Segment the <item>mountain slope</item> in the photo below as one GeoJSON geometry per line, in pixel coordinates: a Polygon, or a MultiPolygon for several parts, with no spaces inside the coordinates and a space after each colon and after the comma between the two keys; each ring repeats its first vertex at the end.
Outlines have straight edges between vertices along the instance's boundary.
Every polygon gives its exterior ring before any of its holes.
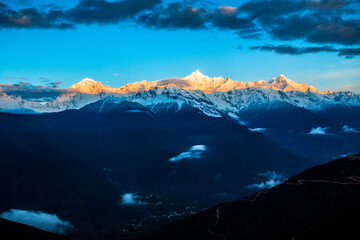
{"type": "MultiPolygon", "coordinates": [[[[262,191],[243,199],[228,203],[221,204],[191,217],[168,225],[152,234],[148,239],[291,239],[297,236],[301,239],[310,239],[323,231],[324,225],[342,219],[344,215],[357,216],[358,212],[349,213],[346,208],[359,209],[356,204],[360,201],[360,154],[341,158],[330,163],[312,168],[291,178],[287,181],[271,189],[262,191]],[[310,229],[307,233],[301,234],[308,229],[310,229]]],[[[343,239],[353,239],[360,234],[358,230],[346,228],[330,229],[343,239]],[[347,229],[347,232],[340,232],[341,229],[347,229]]],[[[330,239],[334,239],[333,235],[330,239]]]]}
{"type": "Polygon", "coordinates": [[[26,225],[10,221],[0,218],[0,235],[1,239],[7,240],[8,239],[13,239],[34,240],[70,240],[69,238],[56,234],[48,232],[26,225]]]}
{"type": "Polygon", "coordinates": [[[78,110],[70,110],[61,112],[36,115],[26,115],[0,114],[0,150],[3,156],[0,165],[0,212],[7,211],[12,208],[49,212],[54,213],[74,225],[76,238],[94,233],[101,235],[116,225],[133,218],[139,218],[151,222],[150,226],[160,226],[164,215],[169,214],[180,206],[184,206],[182,210],[189,206],[197,205],[194,211],[203,207],[249,194],[257,190],[246,187],[254,182],[253,178],[264,172],[273,171],[288,177],[312,165],[312,162],[287,151],[260,133],[251,132],[245,127],[225,118],[213,118],[186,104],[170,107],[166,113],[161,110],[156,113],[136,102],[123,101],[115,104],[107,98],[78,110]],[[148,204],[124,206],[122,196],[126,194],[132,194],[148,204]]]}

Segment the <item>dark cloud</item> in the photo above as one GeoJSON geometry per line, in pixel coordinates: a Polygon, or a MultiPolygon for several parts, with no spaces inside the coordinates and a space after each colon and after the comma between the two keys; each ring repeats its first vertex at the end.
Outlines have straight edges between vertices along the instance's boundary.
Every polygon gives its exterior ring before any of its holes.
{"type": "Polygon", "coordinates": [[[338,55],[341,56],[345,56],[347,58],[352,58],[356,56],[359,56],[360,54],[360,48],[346,48],[344,49],[340,49],[338,55]]]}
{"type": "Polygon", "coordinates": [[[342,0],[308,0],[310,1],[305,1],[306,7],[308,7],[309,9],[313,9],[330,10],[339,9],[348,4],[349,4],[349,2],[342,0]]]}
{"type": "Polygon", "coordinates": [[[47,83],[47,86],[51,88],[58,88],[61,83],[62,85],[62,82],[49,82],[51,83],[47,83]]]}
{"type": "MultiPolygon", "coordinates": [[[[326,43],[347,45],[360,44],[360,19],[355,19],[347,18],[344,9],[345,6],[350,6],[350,2],[339,0],[314,0],[298,1],[278,0],[268,1],[248,1],[239,7],[223,6],[213,9],[195,8],[180,2],[176,2],[164,7],[158,8],[154,11],[142,14],[138,17],[137,22],[147,27],[171,29],[177,28],[198,29],[216,28],[234,30],[241,38],[250,39],[259,39],[269,36],[275,40],[304,40],[311,43],[317,43],[321,44],[326,43]]],[[[359,8],[353,8],[353,11],[359,11],[359,8]]]]}
{"type": "Polygon", "coordinates": [[[298,0],[300,1],[292,0],[263,0],[259,1],[249,1],[240,6],[240,10],[245,13],[251,18],[254,19],[265,18],[271,16],[273,17],[282,15],[286,15],[290,14],[297,13],[308,10],[324,10],[331,11],[338,10],[351,3],[351,1],[335,0],[298,0]]]}
{"type": "Polygon", "coordinates": [[[360,20],[351,20],[333,19],[331,22],[323,23],[316,26],[314,30],[309,33],[306,37],[307,41],[315,43],[334,43],[341,44],[345,45],[360,44],[360,20]]]}
{"type": "Polygon", "coordinates": [[[240,11],[245,13],[252,19],[265,18],[271,16],[277,16],[292,13],[290,12],[295,12],[300,11],[298,2],[294,1],[282,0],[275,0],[271,1],[266,0],[262,1],[249,1],[240,6],[240,11]]]}
{"type": "Polygon", "coordinates": [[[203,7],[201,8],[195,8],[185,4],[182,2],[174,2],[165,7],[157,8],[155,11],[142,14],[137,18],[137,22],[142,25],[152,28],[171,29],[181,28],[186,29],[204,29],[215,28],[232,30],[247,29],[252,29],[256,26],[249,19],[239,16],[240,13],[236,7],[226,6],[222,6],[209,10],[203,7]]]}
{"type": "Polygon", "coordinates": [[[95,0],[81,0],[77,6],[66,13],[67,17],[71,22],[89,24],[96,23],[100,24],[113,23],[117,23],[121,20],[129,18],[134,16],[146,10],[152,9],[155,6],[162,2],[159,0],[129,0],[117,1],[95,0]]]}
{"type": "MultiPolygon", "coordinates": [[[[276,41],[288,41],[299,40],[307,43],[355,46],[360,44],[360,1],[354,0],[249,0],[238,6],[219,6],[214,3],[195,0],[188,0],[173,2],[166,4],[161,0],[80,0],[77,6],[68,10],[53,6],[38,9],[32,8],[13,10],[0,2],[0,28],[52,28],[63,29],[74,28],[79,24],[117,24],[122,22],[135,23],[140,26],[155,29],[187,29],[194,30],[215,28],[234,31],[241,39],[264,39],[276,41]]],[[[349,57],[358,54],[347,54],[348,50],[344,49],[344,54],[340,54],[339,49],[335,48],[339,55],[349,57]]],[[[308,53],[295,47],[294,55],[308,53]]],[[[287,51],[278,47],[277,51],[287,51]]],[[[309,47],[309,51],[318,51],[309,47]]],[[[323,48],[319,47],[318,52],[323,48]]]]}
{"type": "MultiPolygon", "coordinates": [[[[313,12],[306,11],[298,13],[273,15],[269,13],[262,15],[258,15],[254,21],[257,23],[258,29],[262,29],[262,34],[267,34],[275,40],[304,40],[313,43],[329,43],[346,45],[359,44],[360,42],[360,19],[349,19],[345,20],[339,16],[332,13],[319,11],[313,12]]],[[[253,36],[257,38],[257,34],[253,36]]],[[[285,12],[289,12],[284,10],[283,10],[285,12]]]]}
{"type": "Polygon", "coordinates": [[[154,28],[160,28],[173,29],[177,28],[196,29],[202,29],[206,28],[206,26],[208,15],[206,8],[193,8],[189,6],[179,2],[175,2],[170,4],[166,8],[162,7],[158,8],[152,12],[142,14],[138,17],[137,22],[147,27],[154,28]]]}
{"type": "Polygon", "coordinates": [[[229,6],[221,6],[214,10],[214,11],[210,16],[210,20],[213,26],[216,27],[223,29],[231,29],[235,30],[244,29],[251,29],[255,27],[255,25],[248,18],[240,17],[238,8],[233,7],[229,6]]]}
{"type": "Polygon", "coordinates": [[[272,45],[266,45],[262,46],[253,46],[248,48],[251,50],[257,50],[274,52],[279,54],[296,55],[300,55],[312,53],[328,52],[331,53],[338,53],[339,56],[343,56],[347,58],[351,58],[360,55],[360,48],[342,48],[338,49],[327,46],[315,47],[295,47],[287,45],[280,45],[276,46],[272,45]]]}
{"type": "Polygon", "coordinates": [[[55,9],[52,9],[46,12],[41,12],[34,8],[26,8],[18,10],[14,10],[10,9],[6,7],[0,7],[0,29],[3,28],[39,28],[48,29],[52,28],[63,29],[73,28],[74,27],[72,23],[70,23],[63,19],[63,11],[55,9]]]}
{"type": "Polygon", "coordinates": [[[304,48],[299,47],[295,47],[287,45],[280,45],[276,46],[272,45],[266,45],[262,46],[253,46],[248,48],[251,50],[271,51],[280,54],[296,55],[300,55],[310,53],[329,52],[337,52],[337,50],[327,46],[319,47],[302,47],[304,48]]]}
{"type": "Polygon", "coordinates": [[[262,20],[262,25],[267,31],[269,35],[276,39],[283,40],[288,40],[301,39],[306,38],[306,35],[313,31],[316,27],[318,23],[318,19],[314,19],[314,16],[308,15],[303,16],[295,15],[289,16],[282,16],[276,17],[271,21],[267,19],[262,20]]]}
{"type": "Polygon", "coordinates": [[[0,28],[41,28],[46,29],[50,28],[63,29],[75,28],[76,24],[94,24],[92,23],[102,24],[117,23],[123,20],[136,15],[145,10],[149,10],[162,1],[160,0],[129,0],[117,1],[95,0],[81,0],[78,5],[74,8],[67,10],[62,9],[53,5],[48,6],[42,10],[39,10],[35,8],[26,8],[18,10],[14,10],[9,8],[4,4],[0,2],[0,28]]]}
{"type": "Polygon", "coordinates": [[[20,96],[25,99],[42,98],[55,98],[61,94],[62,93],[66,93],[70,91],[68,89],[64,89],[58,88],[59,84],[61,84],[61,82],[55,82],[49,83],[46,85],[33,85],[30,83],[23,81],[20,82],[15,84],[0,84],[0,92],[3,92],[9,95],[15,95],[20,96]]]}

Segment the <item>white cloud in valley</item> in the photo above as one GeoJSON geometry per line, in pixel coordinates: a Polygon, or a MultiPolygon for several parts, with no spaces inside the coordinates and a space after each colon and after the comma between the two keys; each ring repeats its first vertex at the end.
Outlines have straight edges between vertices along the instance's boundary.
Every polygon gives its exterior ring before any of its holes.
{"type": "Polygon", "coordinates": [[[74,228],[73,227],[70,222],[61,220],[57,215],[53,214],[46,213],[41,211],[23,210],[19,209],[11,209],[7,211],[0,214],[0,217],[10,221],[16,222],[32,226],[40,229],[46,231],[59,234],[65,235],[74,228]]]}
{"type": "Polygon", "coordinates": [[[266,128],[249,128],[250,131],[257,132],[265,132],[266,130],[266,128]]]}
{"type": "Polygon", "coordinates": [[[121,196],[121,200],[120,205],[134,205],[132,206],[139,205],[146,205],[147,203],[143,201],[140,200],[140,196],[135,193],[126,193],[122,195],[121,196]]]}
{"type": "Polygon", "coordinates": [[[357,130],[348,126],[349,125],[344,125],[346,126],[343,126],[342,130],[344,131],[342,132],[349,133],[360,133],[360,131],[357,130]]]}
{"type": "Polygon", "coordinates": [[[195,145],[191,147],[187,150],[188,151],[183,152],[176,156],[169,159],[170,162],[176,162],[185,159],[200,159],[203,152],[207,149],[205,145],[195,145]]]}
{"type": "Polygon", "coordinates": [[[326,135],[329,134],[325,131],[330,128],[326,127],[315,127],[313,128],[312,128],[310,132],[307,133],[310,135],[326,135]]]}
{"type": "Polygon", "coordinates": [[[270,188],[271,188],[287,180],[282,174],[279,174],[274,171],[267,171],[269,172],[257,174],[259,175],[258,176],[262,181],[259,183],[255,183],[251,185],[247,186],[247,188],[267,189],[270,188]]]}

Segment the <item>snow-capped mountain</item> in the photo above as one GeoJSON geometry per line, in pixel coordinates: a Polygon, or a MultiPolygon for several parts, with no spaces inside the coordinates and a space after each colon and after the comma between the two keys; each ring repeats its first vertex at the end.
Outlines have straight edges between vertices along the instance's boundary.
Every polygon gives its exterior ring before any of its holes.
{"type": "Polygon", "coordinates": [[[316,88],[303,83],[299,84],[282,75],[267,82],[263,80],[246,83],[242,81],[234,81],[229,78],[217,77],[211,78],[203,74],[198,70],[190,75],[183,78],[170,78],[151,82],[145,81],[130,83],[120,87],[110,87],[91,79],[87,78],[73,85],[68,89],[68,93],[65,93],[53,100],[42,104],[35,102],[24,100],[18,96],[9,96],[4,93],[0,94],[0,108],[4,109],[27,108],[39,112],[55,112],[70,109],[78,109],[88,104],[99,100],[108,97],[120,100],[125,100],[139,103],[151,109],[156,109],[157,104],[168,103],[177,103],[179,107],[184,103],[200,110],[207,115],[215,117],[219,117],[225,114],[233,116],[245,110],[256,108],[268,108],[276,103],[285,103],[313,111],[336,105],[344,105],[349,106],[360,105],[360,95],[350,92],[337,92],[329,91],[323,92],[316,90],[316,88]]]}
{"type": "Polygon", "coordinates": [[[29,101],[23,99],[19,96],[12,95],[8,95],[5,93],[0,92],[0,109],[34,109],[32,110],[42,109],[42,105],[41,104],[37,102],[29,101]]]}

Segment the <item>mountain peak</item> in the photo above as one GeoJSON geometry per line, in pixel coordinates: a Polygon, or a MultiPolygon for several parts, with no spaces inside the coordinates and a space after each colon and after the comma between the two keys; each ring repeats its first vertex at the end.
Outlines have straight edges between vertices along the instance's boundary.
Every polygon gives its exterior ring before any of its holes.
{"type": "Polygon", "coordinates": [[[190,75],[187,77],[192,77],[197,79],[210,78],[199,71],[201,70],[197,70],[190,75]]]}
{"type": "Polygon", "coordinates": [[[85,78],[78,83],[96,83],[98,82],[90,78],[85,78]]]}
{"type": "Polygon", "coordinates": [[[276,82],[281,82],[291,84],[297,84],[297,83],[290,79],[285,76],[286,75],[281,74],[276,78],[276,82]]]}
{"type": "Polygon", "coordinates": [[[276,78],[271,79],[268,83],[270,83],[275,89],[279,89],[285,91],[296,91],[307,92],[326,93],[317,91],[315,87],[307,85],[308,84],[303,83],[299,84],[292,80],[286,77],[285,75],[281,74],[275,79],[276,78]]]}
{"type": "Polygon", "coordinates": [[[86,78],[71,86],[70,88],[73,89],[77,90],[78,92],[87,93],[93,94],[98,93],[103,91],[103,86],[101,83],[89,78],[86,78]]]}

